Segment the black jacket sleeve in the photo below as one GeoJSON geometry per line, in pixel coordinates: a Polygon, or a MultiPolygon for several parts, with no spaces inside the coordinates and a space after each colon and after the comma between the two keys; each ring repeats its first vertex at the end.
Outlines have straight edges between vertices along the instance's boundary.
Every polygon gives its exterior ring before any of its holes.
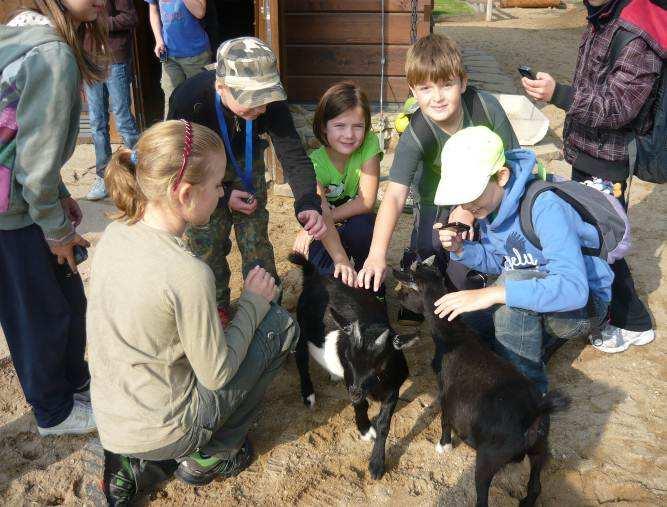
{"type": "Polygon", "coordinates": [[[559,108],[567,112],[572,105],[574,96],[573,87],[569,85],[565,85],[557,83],[552,97],[550,102],[559,108]]]}
{"type": "Polygon", "coordinates": [[[316,180],[314,168],[304,149],[299,136],[294,126],[290,111],[285,101],[269,103],[266,113],[267,131],[273,143],[278,158],[282,165],[287,180],[295,199],[294,208],[296,213],[307,210],[315,210],[321,213],[321,201],[316,192],[316,180]]]}

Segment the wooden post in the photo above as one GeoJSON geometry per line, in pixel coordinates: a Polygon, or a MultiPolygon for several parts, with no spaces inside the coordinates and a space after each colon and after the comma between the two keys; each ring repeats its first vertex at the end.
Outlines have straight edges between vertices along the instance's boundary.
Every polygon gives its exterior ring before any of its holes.
{"type": "Polygon", "coordinates": [[[487,0],[486,17],[486,21],[488,22],[492,21],[492,20],[493,0],[487,0]]]}

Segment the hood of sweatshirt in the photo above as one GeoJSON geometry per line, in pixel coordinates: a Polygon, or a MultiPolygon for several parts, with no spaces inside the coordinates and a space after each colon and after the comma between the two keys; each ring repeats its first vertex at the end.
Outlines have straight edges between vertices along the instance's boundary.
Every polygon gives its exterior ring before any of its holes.
{"type": "Polygon", "coordinates": [[[62,38],[54,28],[50,26],[37,25],[28,27],[24,26],[19,27],[0,25],[0,53],[0,71],[4,70],[7,66],[23,57],[30,51],[36,47],[45,44],[58,41],[63,42],[62,38]]]}
{"type": "Polygon", "coordinates": [[[523,149],[507,150],[505,154],[507,164],[511,171],[510,179],[505,188],[505,194],[493,220],[491,222],[489,228],[492,230],[500,226],[509,219],[513,220],[518,211],[527,184],[535,178],[532,172],[536,162],[536,157],[533,151],[523,149]]]}

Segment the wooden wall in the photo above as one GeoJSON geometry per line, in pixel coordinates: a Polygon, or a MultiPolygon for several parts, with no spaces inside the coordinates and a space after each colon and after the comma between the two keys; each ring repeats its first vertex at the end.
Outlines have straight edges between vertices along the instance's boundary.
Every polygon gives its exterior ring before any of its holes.
{"type": "Polygon", "coordinates": [[[24,0],[0,0],[0,23],[5,23],[7,20],[7,16],[12,12],[22,6],[31,3],[24,0]]]}
{"type": "MultiPolygon", "coordinates": [[[[331,84],[346,79],[354,80],[363,88],[372,102],[380,99],[381,19],[381,0],[281,0],[281,73],[290,100],[299,102],[316,101],[331,84]]],[[[411,0],[385,0],[385,87],[384,100],[391,102],[403,102],[409,93],[403,69],[407,49],[411,43],[411,0]]],[[[430,18],[433,0],[417,0],[417,38],[430,32],[430,18]]]]}

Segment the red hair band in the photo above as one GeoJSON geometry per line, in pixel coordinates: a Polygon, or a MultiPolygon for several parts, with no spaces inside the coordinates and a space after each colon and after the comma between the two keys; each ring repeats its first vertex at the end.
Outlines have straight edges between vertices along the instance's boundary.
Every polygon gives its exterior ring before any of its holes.
{"type": "Polygon", "coordinates": [[[193,132],[192,125],[189,121],[185,120],[180,120],[184,125],[184,142],[182,158],[182,163],[176,179],[173,185],[173,190],[176,190],[181,181],[182,180],[187,163],[192,151],[193,132]]]}

